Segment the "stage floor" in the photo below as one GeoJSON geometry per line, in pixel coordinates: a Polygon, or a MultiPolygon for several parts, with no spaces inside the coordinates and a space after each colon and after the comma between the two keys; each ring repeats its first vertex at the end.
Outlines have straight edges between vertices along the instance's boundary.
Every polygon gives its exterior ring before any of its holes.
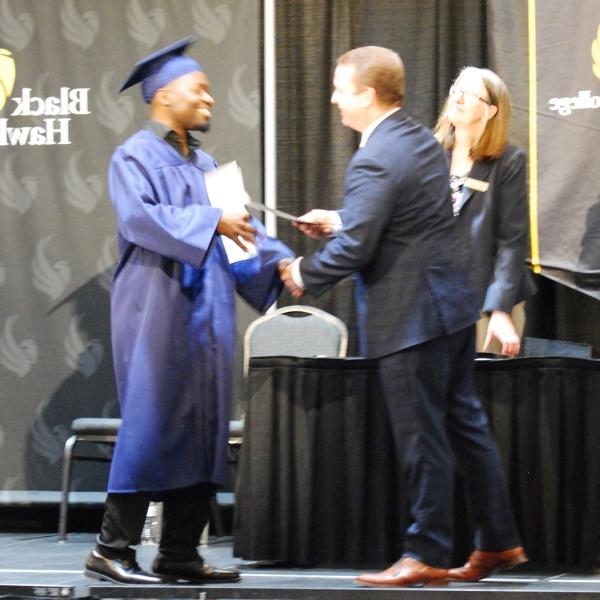
{"type": "MultiPolygon", "coordinates": [[[[83,563],[94,543],[94,534],[70,534],[67,542],[58,544],[56,534],[0,534],[0,598],[193,598],[198,599],[345,600],[374,597],[378,600],[397,599],[405,600],[433,598],[437,600],[458,600],[465,597],[471,600],[494,600],[508,598],[512,600],[576,600],[600,598],[600,574],[580,572],[546,572],[527,565],[509,573],[497,575],[479,583],[457,584],[436,588],[359,588],[352,583],[357,571],[341,569],[298,569],[260,565],[232,558],[231,539],[215,540],[202,549],[203,556],[210,562],[218,566],[236,565],[242,572],[242,581],[237,584],[192,586],[124,586],[101,582],[83,576],[83,563]]],[[[155,545],[140,546],[138,560],[142,567],[148,569],[156,550],[155,545]]]]}

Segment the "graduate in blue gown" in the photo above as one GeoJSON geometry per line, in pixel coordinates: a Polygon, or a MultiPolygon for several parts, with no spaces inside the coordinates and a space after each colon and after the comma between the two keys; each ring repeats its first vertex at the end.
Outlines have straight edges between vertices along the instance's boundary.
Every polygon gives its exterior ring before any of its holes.
{"type": "Polygon", "coordinates": [[[195,549],[208,518],[210,497],[226,480],[229,413],[232,385],[236,291],[261,312],[272,304],[281,290],[279,269],[293,254],[283,243],[266,236],[263,227],[246,213],[211,207],[204,181],[204,173],[217,167],[214,158],[200,150],[189,130],[207,131],[214,102],[208,91],[208,79],[197,62],[182,54],[193,40],[187,37],[139,62],[122,89],[141,82],[144,99],[151,105],[150,121],[116,150],[109,166],[109,186],[118,226],[119,258],[111,295],[111,324],[114,364],[122,421],[110,472],[104,519],[95,549],[86,560],[86,575],[123,583],[156,583],[166,579],[193,582],[238,580],[239,574],[235,569],[217,569],[204,562],[195,549]],[[153,564],[154,575],[141,570],[135,560],[133,545],[139,543],[149,500],[163,500],[163,524],[159,552],[153,564]],[[224,235],[244,247],[244,242],[256,243],[257,255],[230,265],[221,239],[224,235]]]}

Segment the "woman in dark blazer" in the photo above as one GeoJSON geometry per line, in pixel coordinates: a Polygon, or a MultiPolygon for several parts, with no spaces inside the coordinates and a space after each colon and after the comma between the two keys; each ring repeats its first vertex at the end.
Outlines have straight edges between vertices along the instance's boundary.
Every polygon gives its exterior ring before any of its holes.
{"type": "Polygon", "coordinates": [[[477,350],[494,352],[512,356],[518,354],[525,321],[524,300],[535,292],[535,285],[526,263],[529,239],[525,154],[519,149],[508,145],[507,138],[510,115],[510,103],[507,89],[503,81],[491,70],[466,66],[461,72],[451,88],[435,129],[435,135],[450,156],[450,179],[453,207],[456,223],[465,244],[469,245],[472,259],[473,281],[479,297],[482,316],[477,328],[477,350]]]}

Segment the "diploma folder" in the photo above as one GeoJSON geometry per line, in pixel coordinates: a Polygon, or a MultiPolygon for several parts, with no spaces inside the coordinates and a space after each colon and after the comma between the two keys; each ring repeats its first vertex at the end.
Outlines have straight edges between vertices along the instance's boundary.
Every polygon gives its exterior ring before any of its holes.
{"type": "MultiPolygon", "coordinates": [[[[206,188],[211,205],[217,208],[233,210],[237,210],[242,213],[247,211],[246,205],[250,199],[244,187],[242,173],[236,161],[232,161],[217,168],[204,173],[204,177],[206,188]]],[[[221,236],[229,262],[234,263],[254,257],[257,253],[256,246],[240,239],[249,252],[244,252],[234,241],[225,236],[221,236]]]]}
{"type": "MultiPolygon", "coordinates": [[[[246,213],[248,208],[274,214],[279,218],[290,221],[302,222],[302,219],[291,214],[251,200],[244,187],[242,172],[236,161],[232,161],[210,171],[204,173],[205,184],[211,205],[218,208],[239,210],[246,213]]],[[[256,249],[254,245],[242,240],[243,244],[250,250],[245,252],[230,238],[222,236],[222,240],[230,263],[248,259],[256,255],[256,249]]]]}

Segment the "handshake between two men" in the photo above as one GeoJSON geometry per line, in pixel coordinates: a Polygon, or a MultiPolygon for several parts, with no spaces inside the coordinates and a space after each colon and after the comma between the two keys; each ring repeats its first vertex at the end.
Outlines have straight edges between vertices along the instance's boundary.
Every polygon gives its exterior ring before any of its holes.
{"type": "MultiPolygon", "coordinates": [[[[336,211],[319,209],[314,209],[299,217],[293,224],[296,228],[309,237],[316,239],[321,239],[329,236],[337,230],[341,225],[340,217],[336,211]]],[[[279,273],[282,281],[289,292],[295,298],[301,298],[304,294],[304,288],[300,273],[299,264],[303,257],[299,257],[294,260],[290,258],[284,259],[279,262],[279,273]]]]}
{"type": "MultiPolygon", "coordinates": [[[[307,236],[316,239],[321,239],[329,236],[341,227],[341,220],[337,212],[332,210],[314,209],[292,221],[294,226],[307,236]]],[[[217,228],[218,233],[230,238],[245,251],[247,251],[246,243],[254,244],[257,231],[250,223],[250,215],[246,213],[239,213],[235,211],[230,213],[225,211],[217,228]]],[[[291,295],[295,298],[299,298],[304,295],[304,288],[300,275],[299,264],[303,257],[294,259],[290,257],[281,260],[278,265],[280,278],[291,295]]]]}

